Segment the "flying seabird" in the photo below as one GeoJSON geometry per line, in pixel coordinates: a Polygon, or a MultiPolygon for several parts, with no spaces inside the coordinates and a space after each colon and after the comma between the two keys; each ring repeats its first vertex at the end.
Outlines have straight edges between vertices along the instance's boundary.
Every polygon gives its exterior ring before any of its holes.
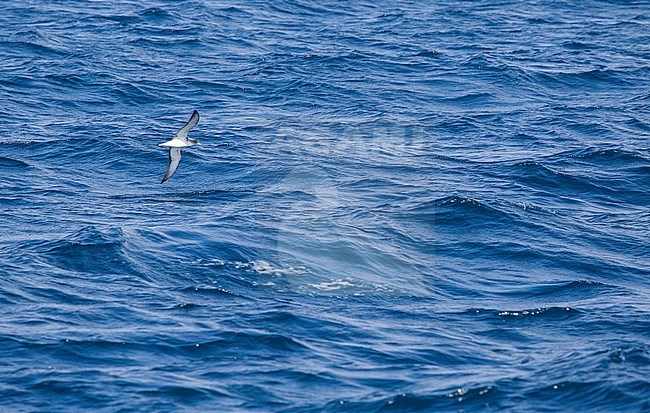
{"type": "Polygon", "coordinates": [[[178,167],[181,160],[181,148],[197,145],[202,146],[202,144],[197,140],[189,138],[188,134],[191,129],[196,126],[200,118],[198,111],[194,110],[188,122],[179,130],[176,133],[172,139],[164,143],[158,144],[158,146],[165,147],[169,147],[169,164],[161,183],[161,184],[168,180],[174,174],[178,167]]]}

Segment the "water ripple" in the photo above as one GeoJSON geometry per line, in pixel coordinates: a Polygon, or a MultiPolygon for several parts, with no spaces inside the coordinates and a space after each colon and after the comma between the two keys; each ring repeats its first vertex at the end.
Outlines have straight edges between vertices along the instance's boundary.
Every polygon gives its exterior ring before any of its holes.
{"type": "Polygon", "coordinates": [[[353,2],[285,0],[270,2],[20,2],[6,1],[0,19],[0,201],[4,213],[0,228],[0,357],[0,410],[222,411],[647,411],[647,397],[650,203],[648,94],[647,12],[639,2],[533,3],[501,2],[353,2]],[[184,150],[181,166],[173,179],[160,186],[168,154],[156,145],[172,136],[195,108],[203,118],[193,133],[205,146],[184,150]]]}

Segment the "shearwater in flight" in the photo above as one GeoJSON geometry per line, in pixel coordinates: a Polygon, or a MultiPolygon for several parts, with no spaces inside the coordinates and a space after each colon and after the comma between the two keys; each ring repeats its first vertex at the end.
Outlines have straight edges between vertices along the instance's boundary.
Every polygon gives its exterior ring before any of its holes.
{"type": "Polygon", "coordinates": [[[181,160],[181,148],[197,145],[202,146],[200,142],[194,139],[189,138],[188,134],[191,129],[196,126],[200,118],[198,111],[194,110],[188,122],[179,130],[176,133],[172,139],[164,143],[158,144],[158,146],[165,147],[169,147],[169,164],[161,183],[161,184],[170,179],[177,169],[181,160]]]}

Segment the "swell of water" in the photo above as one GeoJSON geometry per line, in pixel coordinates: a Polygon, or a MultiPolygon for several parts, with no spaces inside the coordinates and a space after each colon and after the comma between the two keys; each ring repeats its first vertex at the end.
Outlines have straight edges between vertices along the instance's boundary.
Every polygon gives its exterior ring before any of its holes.
{"type": "Polygon", "coordinates": [[[74,410],[141,411],[217,409],[279,411],[644,411],[650,409],[649,352],[650,114],[648,8],[644,2],[520,3],[389,2],[345,4],[327,1],[225,2],[20,2],[9,1],[0,16],[0,203],[4,213],[0,226],[0,408],[13,411],[74,410]],[[187,149],[176,176],[159,186],[168,155],[155,145],[169,138],[196,108],[203,118],[191,135],[205,146],[187,149]]]}

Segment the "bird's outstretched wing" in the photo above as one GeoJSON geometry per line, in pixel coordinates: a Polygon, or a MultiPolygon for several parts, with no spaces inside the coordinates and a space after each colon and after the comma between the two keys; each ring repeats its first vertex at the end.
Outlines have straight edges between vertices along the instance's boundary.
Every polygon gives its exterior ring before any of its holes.
{"type": "Polygon", "coordinates": [[[175,137],[183,140],[187,140],[187,136],[190,130],[198,124],[200,117],[198,111],[194,110],[189,120],[181,129],[176,132],[175,137]]]}
{"type": "Polygon", "coordinates": [[[161,184],[168,180],[174,174],[178,167],[180,163],[181,159],[181,148],[173,147],[169,149],[169,164],[164,176],[161,182],[161,184]]]}

